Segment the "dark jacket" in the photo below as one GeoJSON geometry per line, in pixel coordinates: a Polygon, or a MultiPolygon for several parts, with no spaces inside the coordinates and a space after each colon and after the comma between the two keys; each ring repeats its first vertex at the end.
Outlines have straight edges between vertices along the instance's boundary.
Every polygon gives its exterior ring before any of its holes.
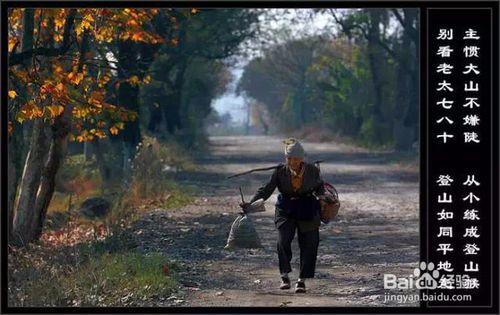
{"type": "Polygon", "coordinates": [[[294,218],[298,220],[311,220],[319,217],[320,203],[312,194],[314,192],[320,195],[324,193],[323,181],[320,175],[319,169],[313,164],[305,162],[304,177],[300,188],[295,192],[292,187],[291,182],[291,175],[289,167],[285,164],[281,164],[274,171],[269,181],[261,187],[257,191],[251,202],[261,199],[267,200],[272,194],[277,187],[280,193],[276,205],[277,210],[279,210],[280,215],[294,218]]]}

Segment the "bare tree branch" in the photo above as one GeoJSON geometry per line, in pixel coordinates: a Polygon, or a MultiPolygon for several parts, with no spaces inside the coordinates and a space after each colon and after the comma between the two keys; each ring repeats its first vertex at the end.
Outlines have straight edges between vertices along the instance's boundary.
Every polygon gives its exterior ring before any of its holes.
{"type": "Polygon", "coordinates": [[[403,28],[407,29],[410,33],[412,38],[415,42],[418,40],[418,32],[416,28],[408,24],[398,10],[399,9],[391,9],[392,12],[395,16],[403,28]]]}

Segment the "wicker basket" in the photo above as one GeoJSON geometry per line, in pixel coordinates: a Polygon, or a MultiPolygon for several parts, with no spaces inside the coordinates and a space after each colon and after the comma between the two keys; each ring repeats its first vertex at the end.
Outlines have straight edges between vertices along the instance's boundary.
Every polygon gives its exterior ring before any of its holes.
{"type": "Polygon", "coordinates": [[[340,207],[340,203],[337,192],[333,185],[329,183],[325,182],[324,185],[325,190],[325,194],[320,198],[321,210],[320,217],[322,222],[327,223],[334,219],[338,214],[340,207]]]}

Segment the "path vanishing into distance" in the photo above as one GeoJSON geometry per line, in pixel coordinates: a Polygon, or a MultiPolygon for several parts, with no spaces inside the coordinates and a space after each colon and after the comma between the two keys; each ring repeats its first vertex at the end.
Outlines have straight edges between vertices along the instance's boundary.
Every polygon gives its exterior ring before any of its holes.
{"type": "MultiPolygon", "coordinates": [[[[153,306],[282,306],[380,306],[397,305],[397,301],[384,301],[383,275],[388,272],[403,278],[411,275],[419,260],[419,167],[397,162],[391,152],[373,152],[350,145],[332,142],[318,143],[303,141],[309,162],[321,159],[328,160],[320,165],[323,179],[330,182],[338,189],[341,208],[336,220],[320,227],[320,240],[315,279],[306,280],[307,294],[295,294],[292,289],[283,291],[278,288],[280,281],[276,248],[277,232],[274,225],[274,206],[278,190],[266,202],[266,211],[249,215],[254,222],[263,246],[263,249],[240,249],[233,251],[223,250],[231,224],[238,214],[240,198],[238,187],[242,187],[246,200],[250,199],[259,187],[269,179],[272,171],[258,172],[227,180],[226,176],[258,167],[271,166],[283,161],[282,138],[266,136],[222,136],[210,138],[210,154],[197,160],[201,170],[176,173],[176,180],[184,185],[196,187],[198,194],[194,202],[179,209],[153,209],[132,225],[131,230],[142,252],[161,252],[179,264],[179,290],[170,296],[160,297],[153,306]]],[[[292,243],[293,252],[291,280],[295,281],[298,275],[299,253],[296,237],[292,243]]],[[[417,306],[416,302],[398,306],[417,306]]]]}

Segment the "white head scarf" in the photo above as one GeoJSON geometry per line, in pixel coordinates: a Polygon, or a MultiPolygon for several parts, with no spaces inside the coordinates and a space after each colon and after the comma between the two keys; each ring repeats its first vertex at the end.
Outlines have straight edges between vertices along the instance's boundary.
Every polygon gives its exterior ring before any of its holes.
{"type": "Polygon", "coordinates": [[[301,144],[297,139],[293,138],[290,138],[283,141],[284,145],[285,143],[285,148],[284,152],[286,157],[295,157],[304,158],[305,156],[305,152],[303,147],[301,144]]]}

